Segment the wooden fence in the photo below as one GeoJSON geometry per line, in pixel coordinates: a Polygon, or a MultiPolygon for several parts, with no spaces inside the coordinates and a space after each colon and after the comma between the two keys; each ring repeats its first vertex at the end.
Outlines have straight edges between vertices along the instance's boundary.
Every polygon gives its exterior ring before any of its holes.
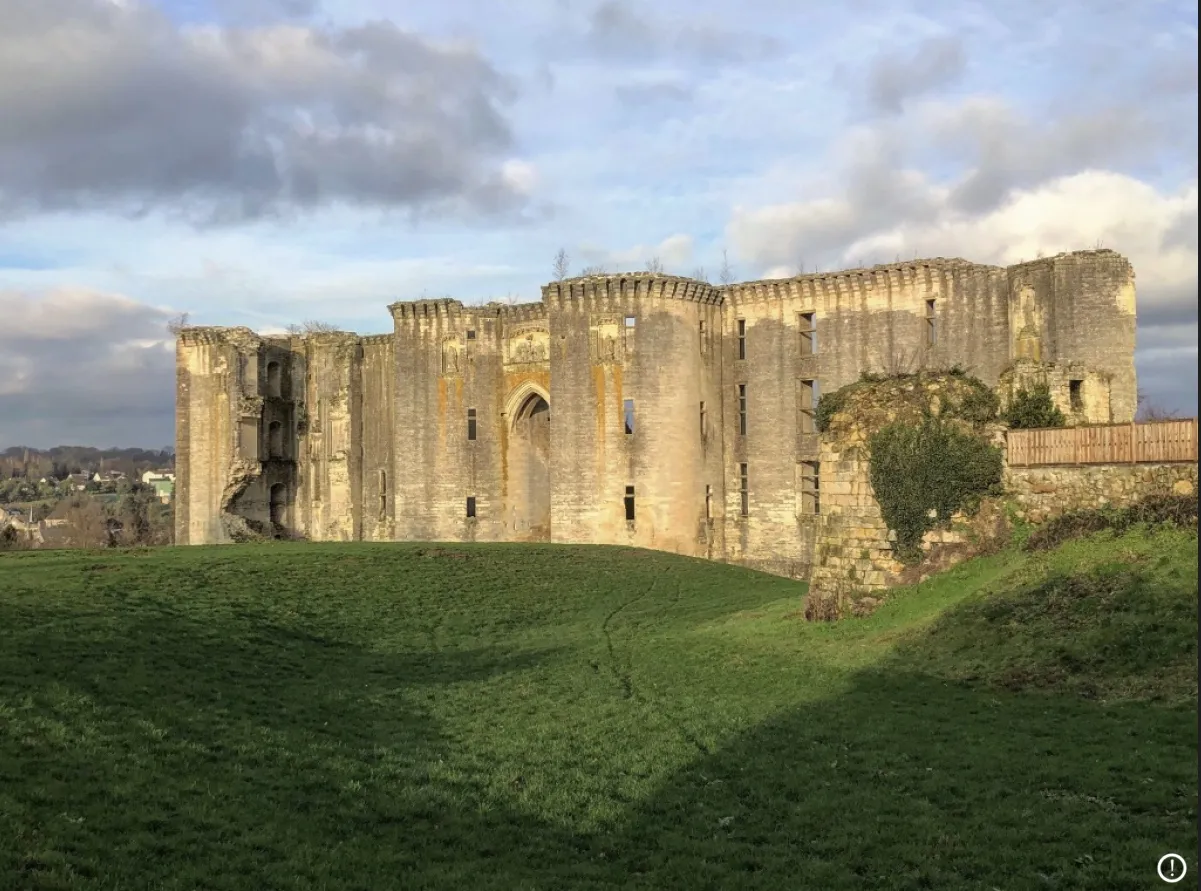
{"type": "Polygon", "coordinates": [[[1055,465],[1112,464],[1191,462],[1198,461],[1198,429],[1197,418],[1154,422],[1052,429],[1013,430],[1007,431],[1007,464],[1012,467],[1055,465]]]}

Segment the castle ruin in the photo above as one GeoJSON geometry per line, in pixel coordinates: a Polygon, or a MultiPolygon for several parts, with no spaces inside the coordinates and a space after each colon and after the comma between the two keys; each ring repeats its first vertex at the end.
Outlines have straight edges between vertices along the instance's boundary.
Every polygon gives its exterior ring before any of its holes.
{"type": "Polygon", "coordinates": [[[188,327],[178,335],[176,541],[181,544],[223,543],[237,538],[249,527],[321,541],[524,541],[631,545],[726,561],[799,578],[809,577],[824,492],[839,485],[838,468],[824,467],[814,413],[819,396],[858,379],[861,373],[961,366],[1002,391],[1034,378],[1050,382],[1056,400],[1075,423],[1127,422],[1135,415],[1135,292],[1132,266],[1116,252],[1094,249],[1003,267],[936,259],[722,286],[669,275],[642,273],[580,277],[544,285],[539,303],[466,305],[452,298],[392,303],[393,332],[369,337],[342,332],[272,337],[241,328],[188,327]]]}

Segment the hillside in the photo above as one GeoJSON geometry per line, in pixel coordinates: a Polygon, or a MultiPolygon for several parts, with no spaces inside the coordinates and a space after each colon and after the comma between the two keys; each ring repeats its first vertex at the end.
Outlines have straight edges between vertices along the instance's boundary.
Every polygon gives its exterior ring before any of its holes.
{"type": "Polygon", "coordinates": [[[822,625],[801,621],[803,585],[729,566],[630,549],[507,545],[295,545],[0,554],[0,872],[22,888],[658,888],[985,889],[1150,887],[1161,854],[1196,850],[1196,534],[1136,531],[1073,541],[1042,554],[1013,550],[968,564],[893,597],[869,619],[822,625]]]}

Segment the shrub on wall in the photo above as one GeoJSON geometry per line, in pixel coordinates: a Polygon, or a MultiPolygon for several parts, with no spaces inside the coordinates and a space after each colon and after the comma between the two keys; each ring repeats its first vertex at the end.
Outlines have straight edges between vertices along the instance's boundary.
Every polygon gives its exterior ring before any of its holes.
{"type": "Polygon", "coordinates": [[[913,410],[912,414],[931,415],[933,397],[941,397],[940,416],[965,420],[976,426],[982,426],[997,419],[999,408],[999,400],[995,391],[958,365],[948,369],[898,373],[863,372],[858,380],[820,397],[814,414],[818,432],[827,432],[835,414],[850,409],[854,413],[873,403],[904,411],[903,403],[913,410]]]}
{"type": "Polygon", "coordinates": [[[964,396],[954,412],[955,416],[959,417],[975,425],[980,426],[993,421],[997,418],[999,407],[999,399],[995,391],[976,378],[966,378],[972,386],[971,390],[964,396]]]}
{"type": "Polygon", "coordinates": [[[1048,384],[1035,384],[1032,390],[1021,389],[1014,396],[1004,415],[1004,421],[1011,429],[1031,429],[1061,427],[1066,423],[1065,417],[1060,409],[1054,404],[1048,384]]]}
{"type": "Polygon", "coordinates": [[[1001,451],[975,435],[960,430],[938,418],[926,418],[917,426],[896,424],[883,428],[870,437],[870,477],[875,496],[888,527],[896,532],[895,554],[902,562],[912,564],[922,560],[922,537],[939,522],[947,520],[957,511],[974,509],[984,495],[999,494],[1002,474],[1001,451]]]}

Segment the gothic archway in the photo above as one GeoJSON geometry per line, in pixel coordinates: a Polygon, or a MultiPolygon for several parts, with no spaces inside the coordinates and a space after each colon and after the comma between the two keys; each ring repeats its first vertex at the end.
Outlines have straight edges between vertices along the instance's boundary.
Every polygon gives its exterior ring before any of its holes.
{"type": "Polygon", "coordinates": [[[506,525],[514,539],[525,541],[549,541],[551,515],[550,406],[545,394],[534,388],[527,388],[526,392],[515,393],[514,410],[510,412],[507,445],[506,525]]]}

